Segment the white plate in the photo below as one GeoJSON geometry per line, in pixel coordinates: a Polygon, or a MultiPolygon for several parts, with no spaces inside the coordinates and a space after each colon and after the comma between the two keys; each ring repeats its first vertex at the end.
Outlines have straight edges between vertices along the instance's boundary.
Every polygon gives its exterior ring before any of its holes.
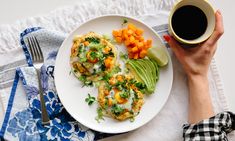
{"type": "MultiPolygon", "coordinates": [[[[70,66],[69,62],[70,54],[70,49],[72,45],[73,39],[75,35],[89,33],[87,32],[93,31],[99,34],[107,34],[111,35],[113,29],[121,29],[123,20],[125,18],[130,22],[143,29],[145,39],[153,39],[153,46],[163,47],[167,50],[164,46],[159,36],[149,27],[145,24],[133,18],[116,15],[107,15],[109,16],[104,16],[93,19],[83,24],[74,30],[63,43],[59,50],[56,61],[55,68],[55,83],[59,97],[62,103],[66,109],[77,121],[91,129],[102,132],[107,133],[120,133],[130,131],[140,127],[148,122],[156,116],[164,105],[167,100],[170,93],[171,88],[173,79],[173,74],[172,63],[168,53],[169,61],[169,65],[161,69],[160,75],[160,79],[157,84],[156,88],[155,93],[149,96],[145,96],[145,103],[142,108],[140,114],[136,117],[134,122],[131,122],[128,120],[120,122],[113,119],[107,118],[99,123],[94,119],[97,115],[96,109],[98,104],[96,103],[89,107],[85,100],[86,97],[89,92],[92,96],[97,96],[98,90],[95,88],[85,87],[81,88],[81,84],[73,74],[70,74],[70,66]]],[[[125,50],[124,46],[119,46],[117,50],[125,50]]]]}

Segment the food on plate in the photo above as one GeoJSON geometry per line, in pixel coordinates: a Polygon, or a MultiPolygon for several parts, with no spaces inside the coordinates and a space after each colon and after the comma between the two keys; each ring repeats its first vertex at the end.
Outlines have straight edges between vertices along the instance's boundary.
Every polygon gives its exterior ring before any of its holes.
{"type": "Polygon", "coordinates": [[[147,56],[152,59],[156,61],[158,65],[162,67],[168,64],[168,57],[166,53],[166,52],[163,47],[158,47],[154,46],[150,48],[147,53],[147,56]]]}
{"type": "Polygon", "coordinates": [[[113,30],[112,33],[114,40],[107,35],[102,36],[93,32],[90,32],[84,35],[74,37],[73,46],[72,44],[70,59],[70,63],[72,71],[79,80],[82,81],[84,86],[93,86],[94,83],[98,90],[98,94],[97,98],[92,94],[88,93],[88,95],[85,99],[85,102],[90,106],[97,102],[99,105],[97,109],[97,115],[96,119],[99,123],[100,119],[104,120],[103,116],[107,116],[122,121],[128,119],[133,120],[139,113],[144,103],[144,95],[154,93],[159,76],[159,66],[165,66],[168,62],[168,57],[165,52],[164,49],[156,47],[152,47],[152,39],[145,40],[143,36],[143,30],[130,23],[125,19],[122,25],[128,23],[125,29],[113,30]],[[124,43],[127,49],[128,55],[118,51],[112,43],[124,43]],[[117,59],[117,54],[119,54],[119,59],[123,60],[125,65],[121,69],[121,65],[117,59]]]}
{"type": "Polygon", "coordinates": [[[115,39],[117,43],[124,43],[127,48],[129,58],[132,59],[137,59],[144,58],[147,54],[148,49],[152,47],[152,41],[151,39],[145,40],[143,36],[144,31],[140,28],[137,28],[134,24],[130,23],[127,26],[127,28],[125,28],[118,30],[113,30],[112,32],[113,36],[115,39]]]}
{"type": "Polygon", "coordinates": [[[146,93],[148,94],[152,94],[155,90],[156,84],[159,78],[159,70],[158,65],[154,60],[146,59],[137,59],[139,60],[129,59],[126,64],[127,68],[129,68],[130,72],[134,75],[137,80],[145,84],[146,86],[146,93]]]}
{"type": "Polygon", "coordinates": [[[82,81],[88,83],[90,83],[90,81],[96,81],[97,78],[105,72],[109,72],[110,71],[115,67],[116,63],[117,50],[116,49],[112,44],[101,36],[93,32],[84,35],[78,36],[77,35],[74,39],[73,45],[71,49],[70,62],[72,70],[73,73],[82,81]]]}
{"type": "Polygon", "coordinates": [[[110,116],[115,119],[122,121],[130,118],[134,118],[138,114],[141,109],[141,108],[144,103],[144,99],[142,91],[146,88],[145,87],[142,83],[137,81],[130,75],[117,74],[113,76],[108,80],[103,82],[102,83],[98,89],[98,96],[97,100],[100,106],[105,113],[105,115],[110,116]]]}

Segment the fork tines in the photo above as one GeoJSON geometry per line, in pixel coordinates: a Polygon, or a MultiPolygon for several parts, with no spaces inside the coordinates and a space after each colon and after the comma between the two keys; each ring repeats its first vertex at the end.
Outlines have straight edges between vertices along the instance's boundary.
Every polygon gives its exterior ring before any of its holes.
{"type": "Polygon", "coordinates": [[[33,37],[28,37],[27,40],[29,48],[30,54],[32,58],[33,61],[43,60],[43,55],[37,39],[36,37],[32,36],[33,37]]]}

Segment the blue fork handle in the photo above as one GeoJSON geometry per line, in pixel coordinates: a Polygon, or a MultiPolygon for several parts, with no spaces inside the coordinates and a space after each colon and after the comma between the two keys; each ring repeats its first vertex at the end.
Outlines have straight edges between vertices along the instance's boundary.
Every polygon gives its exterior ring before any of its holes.
{"type": "Polygon", "coordinates": [[[40,98],[41,112],[42,124],[45,125],[50,123],[50,121],[46,108],[44,97],[42,89],[42,87],[41,82],[42,84],[41,79],[40,69],[35,69],[37,70],[37,74],[39,82],[39,92],[40,98]]]}

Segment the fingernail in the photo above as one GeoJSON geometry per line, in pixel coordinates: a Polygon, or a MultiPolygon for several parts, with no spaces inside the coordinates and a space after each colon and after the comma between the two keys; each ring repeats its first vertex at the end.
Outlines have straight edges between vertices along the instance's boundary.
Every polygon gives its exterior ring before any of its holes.
{"type": "Polygon", "coordinates": [[[171,38],[169,35],[164,35],[163,37],[167,43],[168,42],[169,42],[171,38]]]}
{"type": "Polygon", "coordinates": [[[217,13],[221,15],[221,11],[219,10],[217,10],[217,13]]]}

